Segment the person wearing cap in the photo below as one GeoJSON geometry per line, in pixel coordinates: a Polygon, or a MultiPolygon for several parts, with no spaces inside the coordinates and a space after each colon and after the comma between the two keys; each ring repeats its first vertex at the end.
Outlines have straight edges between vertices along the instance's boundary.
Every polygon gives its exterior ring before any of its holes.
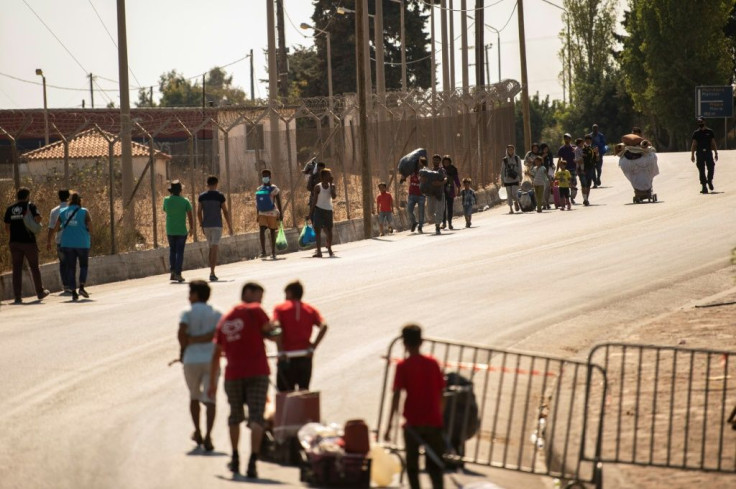
{"type": "Polygon", "coordinates": [[[180,195],[182,191],[183,186],[179,180],[174,180],[169,184],[168,191],[172,194],[164,198],[163,203],[163,210],[166,214],[166,229],[167,237],[170,249],[169,259],[170,263],[170,281],[185,282],[181,274],[182,270],[184,252],[187,236],[192,234],[194,222],[191,202],[187,198],[180,195]],[[189,226],[187,229],[187,219],[189,226]]]}
{"type": "Polygon", "coordinates": [[[577,194],[577,187],[575,157],[575,152],[574,148],[571,144],[572,138],[571,134],[565,133],[563,137],[564,143],[559,149],[557,154],[558,158],[558,169],[559,167],[559,163],[564,160],[566,163],[566,168],[570,175],[570,181],[569,185],[570,191],[570,200],[572,204],[575,204],[575,198],[577,194]]]}
{"type": "Polygon", "coordinates": [[[691,148],[691,161],[696,163],[699,173],[700,184],[702,185],[701,193],[706,194],[714,190],[713,181],[715,162],[718,161],[718,151],[714,132],[705,125],[705,121],[703,117],[698,117],[697,120],[698,129],[693,132],[691,148]]]}
{"type": "Polygon", "coordinates": [[[519,186],[522,176],[522,166],[521,159],[515,153],[515,146],[510,143],[507,147],[505,156],[502,160],[501,171],[501,179],[502,183],[506,189],[508,206],[509,206],[509,214],[514,214],[514,207],[517,212],[521,210],[518,198],[518,192],[519,186]]]}
{"type": "Polygon", "coordinates": [[[592,131],[589,135],[591,138],[593,147],[597,148],[596,162],[595,167],[595,178],[593,188],[598,188],[601,184],[600,176],[601,178],[603,157],[607,151],[607,145],[605,135],[599,131],[599,128],[597,124],[593,124],[592,131]]]}

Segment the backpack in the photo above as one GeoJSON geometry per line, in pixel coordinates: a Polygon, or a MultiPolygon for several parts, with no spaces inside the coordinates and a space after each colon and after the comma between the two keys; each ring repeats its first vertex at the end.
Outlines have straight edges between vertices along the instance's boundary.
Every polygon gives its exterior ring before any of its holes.
{"type": "Polygon", "coordinates": [[[518,155],[514,155],[514,165],[509,162],[508,156],[504,158],[504,164],[506,167],[506,176],[510,179],[517,180],[519,176],[516,170],[516,164],[520,162],[518,155]]]}
{"type": "Polygon", "coordinates": [[[266,212],[271,211],[276,207],[271,196],[271,191],[273,187],[264,185],[258,188],[256,192],[256,204],[258,212],[266,212]]]}

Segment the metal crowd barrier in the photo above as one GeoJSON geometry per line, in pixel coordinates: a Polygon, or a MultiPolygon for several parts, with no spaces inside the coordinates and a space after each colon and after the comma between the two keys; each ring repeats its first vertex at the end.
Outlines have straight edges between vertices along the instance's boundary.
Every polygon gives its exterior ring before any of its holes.
{"type": "Polygon", "coordinates": [[[602,399],[606,402],[602,426],[585,426],[587,436],[600,436],[600,449],[583,451],[583,458],[590,461],[660,467],[711,472],[736,473],[736,425],[730,417],[736,415],[736,352],[661,346],[610,343],[595,346],[588,356],[589,366],[605,370],[608,381],[607,391],[600,391],[588,383],[586,404],[597,407],[602,399]]]}
{"type": "MultiPolygon", "coordinates": [[[[598,366],[559,358],[495,349],[476,345],[425,338],[421,351],[437,359],[446,377],[455,384],[447,388],[445,395],[446,464],[455,465],[467,463],[559,478],[568,482],[567,487],[581,487],[585,481],[601,485],[601,468],[596,461],[582,458],[581,453],[587,446],[594,454],[601,448],[595,427],[600,426],[606,387],[605,372],[598,366]],[[586,386],[596,388],[602,395],[597,406],[586,394],[586,386]],[[474,408],[468,401],[473,394],[476,401],[474,408]],[[589,429],[583,437],[584,425],[589,429]],[[458,377],[468,381],[466,385],[458,377]]],[[[405,356],[400,338],[395,338],[388,348],[377,426],[379,436],[383,435],[390,405],[395,365],[405,356]]],[[[396,450],[403,450],[404,442],[399,423],[395,423],[392,439],[396,450]]]]}

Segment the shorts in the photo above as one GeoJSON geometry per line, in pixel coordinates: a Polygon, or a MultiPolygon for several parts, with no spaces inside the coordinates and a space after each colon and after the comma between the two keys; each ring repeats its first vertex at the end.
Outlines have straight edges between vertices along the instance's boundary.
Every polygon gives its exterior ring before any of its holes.
{"type": "Polygon", "coordinates": [[[203,231],[209,246],[218,246],[220,242],[222,236],[223,228],[221,227],[204,227],[203,231]]]}
{"type": "Polygon", "coordinates": [[[264,413],[269,383],[269,376],[254,376],[237,379],[225,380],[224,387],[230,407],[230,414],[228,420],[229,426],[235,426],[246,419],[243,406],[248,405],[248,422],[258,424],[264,426],[264,413]]]}
{"type": "Polygon", "coordinates": [[[379,211],[379,218],[378,216],[379,223],[389,225],[391,225],[393,221],[392,216],[393,218],[392,212],[385,212],[381,211],[380,213],[379,211]]]}
{"type": "Polygon", "coordinates": [[[559,187],[559,196],[562,198],[569,198],[570,196],[570,188],[568,187],[559,187]]]}
{"type": "Polygon", "coordinates": [[[279,222],[277,216],[258,214],[257,221],[260,227],[265,229],[266,228],[273,230],[277,230],[279,227],[279,222]]]}
{"type": "Polygon", "coordinates": [[[315,206],[313,215],[312,216],[312,223],[315,228],[333,228],[333,211],[320,208],[315,206]]]}
{"type": "Polygon", "coordinates": [[[591,184],[595,182],[596,178],[595,172],[595,168],[591,168],[583,171],[579,173],[581,184],[582,187],[587,188],[591,187],[591,184]]]}
{"type": "MultiPolygon", "coordinates": [[[[209,387],[209,383],[211,362],[201,363],[184,364],[183,369],[185,380],[190,393],[190,400],[199,401],[205,403],[210,403],[215,404],[215,400],[209,398],[207,394],[209,387]]],[[[216,376],[216,383],[219,378],[219,370],[216,376]]]]}

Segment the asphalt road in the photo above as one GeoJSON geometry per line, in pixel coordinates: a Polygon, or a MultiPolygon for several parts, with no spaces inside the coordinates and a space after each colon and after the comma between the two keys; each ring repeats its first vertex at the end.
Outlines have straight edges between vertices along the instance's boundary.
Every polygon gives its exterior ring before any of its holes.
{"type": "MultiPolygon", "coordinates": [[[[298,277],[306,286],[305,300],[320,308],[331,328],[315,359],[314,387],[322,392],[322,418],[340,423],[359,416],[375,424],[382,367],[380,356],[405,322],[418,321],[428,335],[502,347],[524,347],[527,338],[546,338],[551,350],[576,352],[625,319],[677,308],[685,297],[660,293],[656,301],[639,300],[649,294],[727,266],[735,240],[733,228],[736,199],[736,153],[723,151],[717,167],[716,194],[700,195],[696,169],[686,154],[660,154],[661,175],[654,180],[659,203],[632,205],[633,192],[612,158],[605,161],[602,188],[591,191],[591,207],[575,206],[574,211],[507,215],[505,205],[474,216],[474,227],[436,236],[404,233],[336,247],[337,258],[312,259],[309,252],[288,255],[276,261],[249,261],[219,267],[211,303],[225,311],[236,302],[243,282],[256,279],[266,287],[264,306],[268,311],[283,298],[283,285],[298,277]]],[[[188,398],[180,366],[166,366],[178,353],[176,334],[179,312],[187,306],[187,284],[169,284],[167,275],[90,288],[91,299],[74,304],[65,297],[52,296],[43,303],[0,307],[0,362],[2,373],[0,411],[0,488],[101,488],[234,487],[225,466],[230,451],[226,433],[227,404],[220,388],[214,455],[202,456],[191,452],[188,398]]],[[[288,487],[297,484],[297,471],[261,463],[260,473],[268,481],[288,487]]],[[[494,472],[496,480],[511,488],[515,477],[494,472]]],[[[207,270],[185,271],[186,278],[206,278],[207,270]]],[[[241,453],[248,453],[247,438],[241,441],[241,453]]]]}

